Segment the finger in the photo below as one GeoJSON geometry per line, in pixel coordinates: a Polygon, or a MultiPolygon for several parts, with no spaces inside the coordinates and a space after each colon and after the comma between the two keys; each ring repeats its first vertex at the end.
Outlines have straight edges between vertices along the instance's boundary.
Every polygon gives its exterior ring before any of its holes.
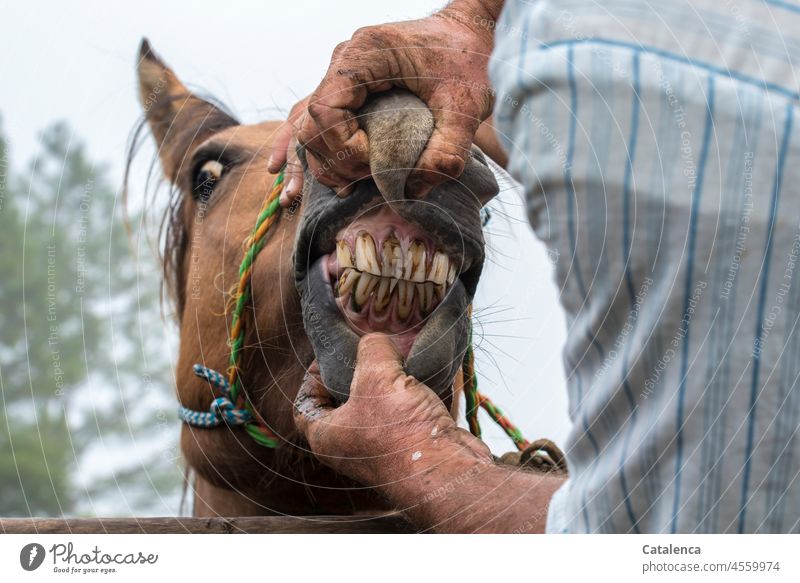
{"type": "Polygon", "coordinates": [[[357,121],[351,110],[333,105],[338,101],[330,96],[323,96],[309,103],[308,111],[319,131],[320,136],[330,151],[337,152],[355,135],[359,128],[357,121]]]}
{"type": "Polygon", "coordinates": [[[302,174],[299,174],[300,178],[293,176],[289,178],[286,186],[279,196],[279,202],[280,206],[285,208],[290,207],[297,197],[302,189],[302,174]]]}
{"type": "Polygon", "coordinates": [[[330,64],[325,76],[318,87],[309,98],[309,103],[330,108],[333,122],[345,122],[354,121],[352,113],[363,105],[369,93],[387,90],[392,87],[393,52],[386,49],[386,42],[373,26],[355,32],[352,40],[341,43],[334,49],[330,64]]]}
{"type": "Polygon", "coordinates": [[[320,135],[314,119],[306,112],[302,117],[298,119],[298,129],[296,135],[298,142],[308,153],[317,155],[325,149],[325,144],[320,135]]]}
{"type": "Polygon", "coordinates": [[[303,187],[304,179],[303,169],[296,152],[297,142],[293,139],[288,149],[289,153],[285,168],[284,174],[285,186],[280,195],[280,202],[281,206],[286,207],[290,206],[301,193],[303,187]]]}
{"type": "Polygon", "coordinates": [[[356,62],[349,63],[346,70],[341,68],[342,62],[340,57],[342,50],[340,45],[335,52],[327,73],[318,87],[309,98],[308,107],[309,113],[298,133],[298,138],[301,144],[306,145],[315,141],[322,141],[322,133],[331,130],[330,140],[344,142],[359,128],[353,112],[364,104],[368,93],[367,86],[361,82],[362,73],[357,72],[360,68],[356,62]]]}
{"type": "Polygon", "coordinates": [[[306,160],[309,172],[313,179],[327,187],[337,190],[345,187],[350,181],[347,179],[339,176],[331,170],[333,166],[333,161],[329,159],[323,159],[317,154],[307,148],[306,153],[306,160]]]}
{"type": "Polygon", "coordinates": [[[358,109],[363,106],[370,92],[383,91],[393,86],[387,78],[391,69],[387,55],[379,38],[365,29],[356,33],[353,40],[337,46],[325,77],[308,100],[308,115],[298,133],[298,138],[301,144],[317,152],[323,152],[335,159],[338,153],[343,152],[356,163],[368,166],[368,152],[366,136],[360,128],[354,113],[358,109]]]}
{"type": "Polygon", "coordinates": [[[349,142],[343,145],[343,149],[332,152],[327,144],[322,138],[322,133],[318,128],[313,118],[310,114],[302,120],[302,126],[298,134],[298,140],[306,150],[309,169],[316,180],[324,185],[337,190],[344,188],[349,183],[370,175],[368,156],[368,141],[365,133],[359,129],[349,142]]]}
{"type": "MultiPolygon", "coordinates": [[[[349,110],[336,108],[322,101],[309,105],[309,115],[314,121],[319,132],[319,136],[324,144],[326,149],[337,161],[337,166],[353,169],[359,166],[369,166],[369,152],[367,134],[362,130],[349,110]]],[[[339,174],[344,174],[340,168],[339,174]]]]}
{"type": "Polygon", "coordinates": [[[362,178],[369,176],[369,172],[368,168],[361,171],[353,178],[347,176],[343,176],[338,173],[339,168],[335,164],[333,160],[327,159],[321,164],[319,155],[307,150],[306,153],[306,160],[310,174],[316,181],[334,190],[338,196],[343,197],[349,195],[355,187],[355,183],[362,178]]]}
{"type": "Polygon", "coordinates": [[[318,368],[315,362],[306,374],[296,397],[293,412],[295,424],[301,433],[308,438],[311,430],[318,422],[326,417],[334,409],[335,403],[321,381],[318,368]]]}
{"type": "Polygon", "coordinates": [[[287,121],[277,130],[272,146],[272,152],[268,161],[267,166],[268,171],[274,174],[280,171],[287,159],[287,152],[294,130],[293,125],[287,121]]]}
{"type": "Polygon", "coordinates": [[[401,376],[405,376],[402,356],[388,335],[373,332],[362,337],[359,342],[353,381],[351,385],[351,397],[375,396],[381,394],[385,394],[386,390],[392,388],[396,379],[401,376]]]}
{"type": "Polygon", "coordinates": [[[268,162],[268,170],[272,173],[277,173],[291,156],[293,147],[292,141],[300,126],[299,120],[306,114],[309,97],[306,97],[294,105],[290,111],[285,123],[281,125],[276,134],[273,144],[272,153],[268,162]]]}
{"type": "Polygon", "coordinates": [[[463,107],[457,106],[460,101],[458,94],[454,95],[441,91],[432,98],[429,104],[434,116],[434,130],[423,153],[420,157],[415,168],[410,175],[407,182],[407,195],[419,198],[424,197],[431,189],[445,181],[459,177],[463,172],[473,139],[480,124],[479,117],[464,112],[463,107]]]}

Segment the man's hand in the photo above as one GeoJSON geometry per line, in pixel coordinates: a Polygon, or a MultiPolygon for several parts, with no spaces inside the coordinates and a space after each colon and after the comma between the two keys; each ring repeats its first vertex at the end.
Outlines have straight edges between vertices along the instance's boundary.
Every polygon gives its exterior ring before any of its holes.
{"type": "Polygon", "coordinates": [[[280,195],[280,206],[288,207],[301,191],[303,182],[303,169],[297,157],[297,143],[296,135],[302,118],[305,114],[309,98],[307,97],[293,106],[285,122],[278,130],[272,145],[272,152],[268,162],[268,171],[273,174],[277,174],[285,164],[284,183],[285,185],[280,195]]]}
{"type": "MultiPolygon", "coordinates": [[[[335,50],[326,76],[305,104],[298,104],[292,111],[305,110],[297,119],[299,142],[307,148],[309,168],[317,180],[343,194],[349,193],[353,182],[369,175],[369,147],[365,133],[360,129],[354,112],[364,104],[370,93],[401,87],[407,89],[422,99],[433,112],[436,128],[407,183],[408,195],[423,196],[437,184],[460,175],[478,126],[492,113],[493,97],[488,78],[488,61],[493,45],[493,29],[486,23],[493,23],[502,5],[500,0],[456,0],[441,11],[421,20],[387,24],[359,29],[349,41],[340,44],[335,50]]],[[[274,173],[288,156],[280,151],[280,144],[289,145],[289,140],[282,137],[269,164],[270,171],[274,173]]]]}
{"type": "Polygon", "coordinates": [[[387,335],[371,334],[361,338],[349,401],[337,408],[320,382],[317,369],[312,366],[298,394],[295,405],[295,423],[306,438],[313,453],[323,462],[338,472],[379,491],[419,529],[444,532],[543,532],[550,497],[563,482],[563,476],[536,474],[494,464],[488,447],[464,429],[458,428],[443,404],[433,392],[403,371],[400,357],[387,335]]]}
{"type": "Polygon", "coordinates": [[[369,333],[360,340],[356,367],[348,401],[337,408],[319,379],[316,363],[309,371],[296,399],[295,423],[306,437],[312,451],[323,463],[363,484],[378,487],[404,478],[414,473],[416,456],[436,456],[437,443],[460,444],[490,463],[492,457],[485,445],[458,427],[441,400],[427,387],[403,371],[401,357],[387,335],[369,333]]]}

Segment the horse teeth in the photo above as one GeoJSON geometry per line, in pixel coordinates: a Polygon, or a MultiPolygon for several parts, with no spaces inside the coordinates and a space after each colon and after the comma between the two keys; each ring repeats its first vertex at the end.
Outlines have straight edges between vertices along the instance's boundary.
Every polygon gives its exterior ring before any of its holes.
{"type": "Polygon", "coordinates": [[[456,267],[454,263],[450,263],[449,269],[447,275],[447,280],[446,280],[448,285],[452,285],[455,280],[456,274],[456,267]]]}
{"type": "Polygon", "coordinates": [[[403,255],[402,269],[400,272],[398,279],[405,280],[410,280],[411,274],[413,270],[413,257],[410,248],[405,251],[403,255]]]}
{"type": "Polygon", "coordinates": [[[355,301],[359,306],[363,306],[369,298],[369,296],[375,288],[379,278],[366,273],[362,273],[356,286],[354,297],[355,301]]]}
{"type": "Polygon", "coordinates": [[[374,242],[371,236],[365,232],[361,232],[356,239],[356,268],[361,271],[377,276],[381,275],[374,242]]]}
{"type": "Polygon", "coordinates": [[[419,300],[419,305],[423,315],[427,315],[431,309],[433,305],[434,285],[430,282],[425,282],[427,283],[416,284],[416,289],[419,300]]]}
{"type": "Polygon", "coordinates": [[[344,295],[350,291],[359,279],[360,273],[356,270],[352,268],[346,268],[339,281],[337,291],[339,296],[344,295]]]}
{"type": "Polygon", "coordinates": [[[399,281],[398,279],[392,278],[390,281],[390,288],[389,293],[392,294],[396,288],[397,285],[399,281]]]}
{"type": "Polygon", "coordinates": [[[381,275],[384,277],[394,277],[398,263],[402,264],[402,252],[399,241],[395,238],[390,238],[383,242],[382,251],[381,275]]]}
{"type": "Polygon", "coordinates": [[[436,252],[433,257],[427,279],[427,281],[431,281],[438,285],[442,285],[446,283],[447,279],[447,274],[449,266],[449,260],[447,256],[440,252],[436,252]]]}
{"type": "Polygon", "coordinates": [[[338,266],[341,269],[354,267],[352,260],[352,255],[350,249],[348,245],[345,240],[339,240],[337,244],[336,254],[338,266]]]}
{"type": "Polygon", "coordinates": [[[447,289],[445,285],[436,285],[435,288],[435,292],[437,299],[439,302],[443,301],[446,295],[446,289],[447,289]]]}
{"type": "Polygon", "coordinates": [[[404,278],[405,270],[405,258],[401,247],[399,245],[393,249],[394,257],[394,271],[392,277],[399,280],[404,278]]]}
{"type": "Polygon", "coordinates": [[[407,273],[407,279],[414,282],[425,282],[426,253],[425,244],[416,241],[410,245],[408,256],[409,255],[411,259],[411,271],[407,273]]]}
{"type": "Polygon", "coordinates": [[[398,288],[397,317],[401,320],[407,319],[411,312],[414,296],[414,284],[400,280],[398,288]]]}
{"type": "Polygon", "coordinates": [[[378,312],[382,312],[387,307],[391,300],[391,294],[390,287],[392,279],[381,277],[375,293],[375,298],[372,305],[374,310],[378,312]]]}

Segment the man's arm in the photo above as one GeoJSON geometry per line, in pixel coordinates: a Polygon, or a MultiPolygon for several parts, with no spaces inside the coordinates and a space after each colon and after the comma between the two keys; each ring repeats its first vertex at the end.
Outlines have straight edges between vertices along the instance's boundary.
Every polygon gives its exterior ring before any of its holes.
{"type": "Polygon", "coordinates": [[[564,476],[536,473],[495,463],[489,458],[475,456],[472,452],[454,445],[448,439],[438,452],[426,457],[421,448],[422,458],[397,471],[398,479],[387,483],[379,489],[396,508],[400,508],[417,527],[443,533],[544,533],[550,498],[564,482],[564,476]]]}
{"type": "Polygon", "coordinates": [[[298,395],[295,408],[295,420],[314,454],[333,469],[381,492],[395,508],[402,510],[417,528],[445,532],[543,532],[550,498],[563,482],[563,477],[539,474],[496,464],[485,444],[457,425],[442,402],[429,388],[404,373],[400,357],[388,336],[371,333],[361,338],[350,399],[337,408],[319,380],[317,369],[313,366],[298,395]]]}

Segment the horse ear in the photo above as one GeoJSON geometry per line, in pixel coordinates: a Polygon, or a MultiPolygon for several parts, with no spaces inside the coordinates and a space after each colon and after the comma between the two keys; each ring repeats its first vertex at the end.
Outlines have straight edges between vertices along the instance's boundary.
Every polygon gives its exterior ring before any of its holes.
{"type": "Polygon", "coordinates": [[[174,73],[153,51],[147,39],[143,39],[140,45],[138,67],[139,95],[144,114],[158,147],[160,157],[165,174],[174,183],[178,178],[182,164],[195,146],[220,130],[237,124],[236,120],[216,106],[196,96],[186,88],[174,73]]]}

